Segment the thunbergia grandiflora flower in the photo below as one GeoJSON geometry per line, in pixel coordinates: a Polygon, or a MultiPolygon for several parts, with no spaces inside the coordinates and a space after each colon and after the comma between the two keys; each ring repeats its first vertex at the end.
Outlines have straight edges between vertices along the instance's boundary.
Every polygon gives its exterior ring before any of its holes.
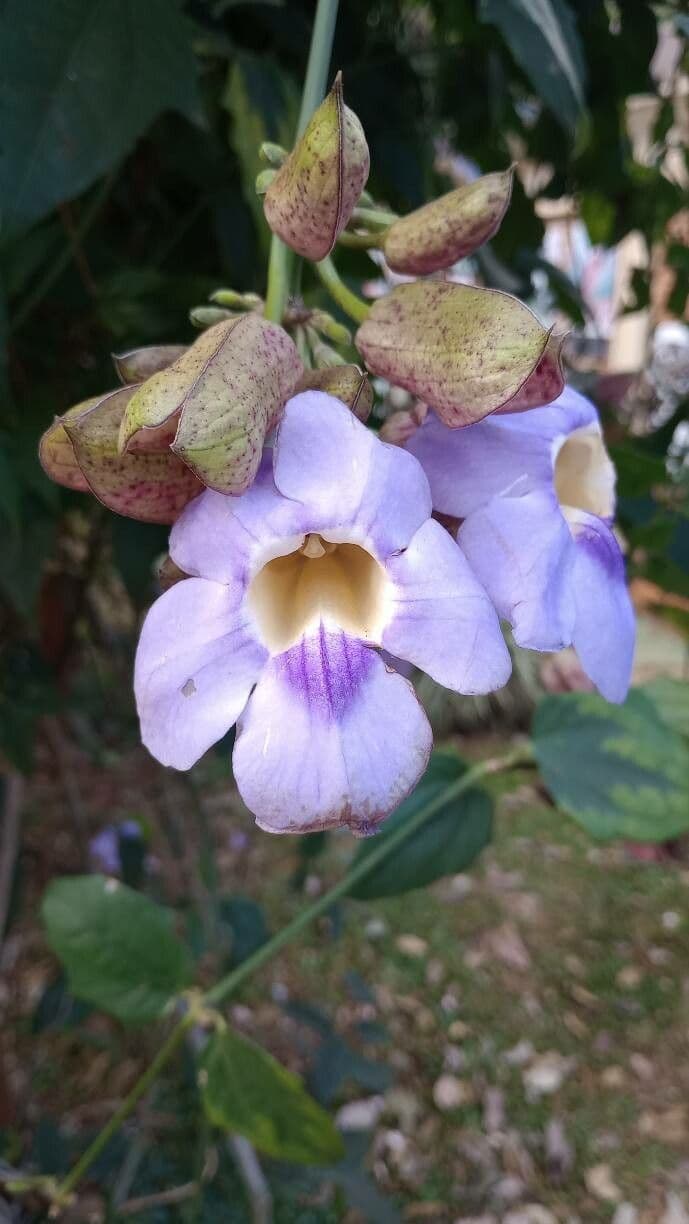
{"type": "Polygon", "coordinates": [[[413,787],[427,765],[433,736],[410,682],[386,666],[376,647],[421,668],[446,687],[465,693],[486,693],[506,683],[511,665],[494,609],[451,535],[432,518],[430,487],[416,458],[379,440],[338,400],[319,391],[306,391],[288,401],[272,452],[267,452],[255,483],[238,498],[207,490],[189,504],[171,530],[170,557],[190,577],[174,585],[153,606],[144,623],[136,660],[135,687],[144,743],[165,764],[186,770],[237,721],[233,763],[238,789],[262,828],[277,832],[304,832],[345,824],[357,835],[368,835],[413,787]]]}
{"type": "Polygon", "coordinates": [[[604,445],[597,410],[587,398],[568,387],[552,404],[516,414],[496,415],[463,429],[448,429],[432,412],[406,444],[421,463],[430,483],[435,510],[462,519],[457,539],[472,568],[490,596],[499,615],[511,623],[516,642],[523,647],[550,652],[573,644],[585,671],[604,697],[613,702],[623,702],[629,685],[634,645],[634,614],[625,581],[624,560],[612,529],[615,507],[615,472],[604,445]]]}

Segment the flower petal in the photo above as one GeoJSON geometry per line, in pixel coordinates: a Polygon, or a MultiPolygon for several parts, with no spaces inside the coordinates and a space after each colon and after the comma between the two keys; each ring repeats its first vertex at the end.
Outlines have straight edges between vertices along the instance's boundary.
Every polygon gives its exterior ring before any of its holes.
{"type": "Polygon", "coordinates": [[[464,518],[490,498],[509,489],[518,480],[526,476],[531,487],[552,486],[554,458],[557,445],[577,429],[598,424],[598,416],[594,404],[569,387],[552,404],[511,415],[494,415],[483,421],[458,430],[446,427],[433,412],[407,442],[407,448],[420,462],[430,483],[434,508],[442,513],[464,518]]]}
{"type": "Polygon", "coordinates": [[[170,556],[176,564],[187,573],[222,583],[240,582],[246,585],[259,566],[275,556],[298,547],[304,534],[310,529],[310,519],[301,505],[285,498],[278,492],[273,481],[271,456],[267,454],[252,487],[239,498],[207,490],[189,505],[174,525],[170,537],[170,556]]]}
{"type": "Polygon", "coordinates": [[[153,604],[144,622],[137,650],[134,683],[143,743],[160,762],[178,769],[187,769],[236,722],[267,658],[267,652],[257,641],[241,607],[242,589],[191,577],[173,586],[153,604]]]}
{"type": "Polygon", "coordinates": [[[492,497],[507,490],[520,478],[526,476],[531,484],[548,486],[552,484],[551,442],[547,436],[514,430],[511,426],[511,418],[494,416],[477,424],[460,429],[452,429],[442,423],[432,412],[411,438],[406,448],[419,460],[429,481],[434,508],[440,512],[462,518],[472,513],[492,497]]]}
{"type": "Polygon", "coordinates": [[[392,617],[383,634],[383,646],[392,653],[419,666],[442,685],[463,693],[486,693],[501,687],[510,678],[511,662],[495,612],[485,592],[473,574],[462,552],[446,530],[433,520],[428,520],[418,531],[405,551],[387,560],[386,571],[394,586],[392,617]]]}
{"type": "Polygon", "coordinates": [[[608,701],[620,703],[625,699],[630,683],[635,643],[635,617],[625,578],[624,561],[614,534],[602,520],[583,511],[567,514],[575,540],[574,593],[576,612],[573,640],[582,667],[601,693],[608,701]]]}
{"type": "Polygon", "coordinates": [[[296,396],[287,403],[277,436],[274,461],[274,481],[283,496],[300,501],[311,515],[314,530],[347,530],[347,538],[352,542],[370,541],[380,559],[406,546],[415,532],[431,514],[431,501],[428,483],[418,462],[402,449],[383,443],[338,400],[321,392],[307,391],[296,396]]]}
{"type": "Polygon", "coordinates": [[[324,628],[270,661],[241,718],[233,757],[234,773],[240,793],[262,828],[275,832],[307,832],[346,824],[357,836],[372,833],[379,822],[409,793],[426,767],[432,741],[430,726],[409,682],[387,669],[375,651],[343,633],[328,633],[324,628]]]}
{"type": "Polygon", "coordinates": [[[488,593],[499,616],[511,623],[516,642],[521,646],[538,650],[557,650],[571,643],[575,616],[575,608],[571,589],[574,563],[574,542],[553,492],[525,488],[492,499],[466,519],[458,533],[458,541],[472,569],[488,593]]]}

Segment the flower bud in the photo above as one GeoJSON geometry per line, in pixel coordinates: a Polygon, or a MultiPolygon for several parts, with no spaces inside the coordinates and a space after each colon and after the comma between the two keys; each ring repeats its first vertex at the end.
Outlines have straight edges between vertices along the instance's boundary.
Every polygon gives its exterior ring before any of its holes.
{"type": "Polygon", "coordinates": [[[189,318],[192,325],[200,330],[206,329],[214,326],[222,322],[238,317],[238,313],[215,305],[211,306],[202,305],[197,307],[192,308],[189,312],[189,318]]]}
{"type": "Polygon", "coordinates": [[[353,364],[347,364],[329,368],[308,370],[304,372],[296,388],[296,392],[308,390],[320,390],[339,399],[363,422],[367,420],[373,404],[373,390],[366,374],[353,364]]]}
{"type": "Polygon", "coordinates": [[[370,161],[368,148],[362,126],[356,115],[343,102],[341,76],[339,72],[330,93],[312,117],[302,137],[268,188],[264,200],[264,212],[270,228],[299,254],[313,261],[323,260],[333,248],[340,232],[345,228],[368,177],[370,161]]]}
{"type": "Polygon", "coordinates": [[[380,435],[381,440],[404,448],[426,418],[428,411],[427,405],[417,401],[411,408],[393,412],[384,422],[380,430],[380,435]]]}
{"type": "Polygon", "coordinates": [[[317,367],[322,368],[326,368],[343,365],[345,364],[345,360],[340,353],[325,342],[313,327],[307,325],[306,331],[313,358],[317,367]]]}
{"type": "Polygon", "coordinates": [[[186,504],[201,491],[202,485],[186,465],[169,450],[170,431],[152,431],[147,440],[149,449],[143,450],[141,439],[135,439],[137,445],[124,455],[118,454],[118,436],[125,408],[137,391],[137,386],[126,386],[76,406],[56,420],[41,440],[39,455],[46,473],[59,483],[81,491],[89,490],[107,507],[117,513],[143,521],[166,524],[173,523],[186,504]]]}
{"type": "Polygon", "coordinates": [[[277,170],[270,168],[266,168],[257,175],[255,181],[255,193],[260,196],[265,195],[276,176],[277,170]]]}
{"type": "Polygon", "coordinates": [[[156,574],[159,586],[162,592],[167,591],[178,582],[185,579],[190,576],[175,564],[169,554],[165,554],[160,560],[156,568],[156,574]]]}
{"type": "Polygon", "coordinates": [[[478,421],[512,399],[531,375],[544,354],[549,334],[526,305],[503,292],[440,281],[421,281],[397,286],[391,293],[375,302],[354,339],[370,370],[427,402],[448,426],[455,427],[478,421]]]}
{"type": "Polygon", "coordinates": [[[74,406],[61,416],[57,416],[42,436],[39,445],[39,460],[47,476],[57,484],[76,491],[85,492],[89,491],[89,485],[77,461],[72,443],[65,429],[65,420],[69,417],[77,417],[83,415],[100,402],[100,397],[93,397],[74,406]]]}
{"type": "Polygon", "coordinates": [[[136,432],[158,428],[178,415],[179,421],[172,448],[203,483],[224,493],[238,494],[250,486],[258,468],[266,434],[276,422],[304,369],[293,342],[282,328],[251,312],[206,329],[178,361],[140,386],[127,405],[120,434],[120,450],[127,450],[136,432]]]}
{"type": "Polygon", "coordinates": [[[263,299],[257,294],[250,292],[243,293],[232,289],[221,288],[213,292],[210,296],[210,301],[215,305],[240,311],[257,309],[263,307],[263,299]]]}
{"type": "Polygon", "coordinates": [[[271,166],[279,169],[288,157],[288,152],[280,145],[273,142],[266,141],[261,144],[259,151],[259,156],[271,166]]]}
{"type": "Polygon", "coordinates": [[[513,167],[506,171],[488,174],[437,199],[394,222],[385,235],[383,249],[387,263],[394,272],[412,275],[425,275],[451,266],[458,260],[468,255],[492,237],[498,230],[510,201],[513,178],[513,167]]]}
{"type": "Polygon", "coordinates": [[[565,385],[561,353],[565,335],[555,336],[549,333],[546,347],[540,360],[531,375],[513,397],[497,411],[501,413],[521,412],[550,403],[563,392],[565,385]]]}
{"type": "Polygon", "coordinates": [[[180,345],[155,345],[132,350],[123,354],[112,354],[112,359],[117,374],[121,382],[126,385],[141,382],[157,372],[169,366],[186,351],[186,346],[180,345]]]}
{"type": "Polygon", "coordinates": [[[335,344],[346,345],[351,344],[352,338],[351,333],[347,327],[340,323],[324,310],[314,310],[310,316],[310,325],[335,344]]]}

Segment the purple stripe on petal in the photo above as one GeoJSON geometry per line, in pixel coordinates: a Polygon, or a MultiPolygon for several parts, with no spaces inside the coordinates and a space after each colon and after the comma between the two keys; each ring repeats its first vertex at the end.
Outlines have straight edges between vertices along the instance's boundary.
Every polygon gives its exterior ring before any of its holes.
{"type": "Polygon", "coordinates": [[[234,772],[239,791],[261,827],[274,832],[304,832],[346,825],[358,836],[369,836],[384,818],[410,791],[427,765],[432,739],[430,726],[409,682],[386,668],[377,651],[357,639],[321,627],[301,643],[269,661],[241,717],[233,755],[234,772]]]}
{"type": "Polygon", "coordinates": [[[348,637],[344,632],[327,631],[322,621],[316,634],[303,637],[299,643],[275,659],[278,674],[290,684],[296,696],[306,701],[313,712],[326,721],[340,720],[355,699],[359,686],[367,677],[375,664],[371,649],[348,637]]]}

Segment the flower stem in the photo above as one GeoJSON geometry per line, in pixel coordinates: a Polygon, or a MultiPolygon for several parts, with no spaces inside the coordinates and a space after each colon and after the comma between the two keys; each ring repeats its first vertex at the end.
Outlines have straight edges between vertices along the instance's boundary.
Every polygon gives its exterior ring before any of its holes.
{"type": "Polygon", "coordinates": [[[521,746],[501,757],[488,759],[474,765],[422,807],[409,819],[379,841],[366,856],[353,865],[343,877],[319,899],[296,915],[294,919],[253,954],[211,988],[171,1031],[152,1062],[106,1125],[57,1189],[54,1198],[57,1203],[63,1204],[111,1138],[131,1113],[139,1101],[180,1046],[187,1032],[197,1021],[202,1011],[220,1005],[298,935],[331,907],[427,822],[446,804],[474,786],[480,778],[533,762],[530,746],[521,746]]]}
{"type": "Polygon", "coordinates": [[[370,306],[349,289],[340,277],[330,256],[314,265],[321,280],[328,290],[334,301],[355,321],[360,323],[365,320],[370,310],[370,306]]]}
{"type": "Polygon", "coordinates": [[[373,229],[386,229],[400,218],[395,213],[379,209],[373,209],[365,207],[356,207],[353,211],[351,217],[351,223],[362,223],[367,225],[373,229]]]}
{"type": "Polygon", "coordinates": [[[344,230],[337,238],[338,245],[356,249],[378,249],[382,247],[385,231],[379,231],[376,233],[361,233],[344,230]]]}
{"type": "Polygon", "coordinates": [[[153,1060],[107,1123],[58,1187],[56,1191],[55,1198],[58,1203],[64,1203],[112,1137],[131,1114],[136,1105],[180,1046],[188,1030],[194,1022],[193,1013],[188,1013],[171,1031],[153,1060]]]}
{"type": "MultiPolygon", "coordinates": [[[[301,136],[315,110],[323,99],[327,82],[339,0],[318,0],[296,134],[297,139],[301,136]]],[[[296,264],[296,254],[276,235],[272,235],[270,252],[264,318],[281,323],[290,292],[296,264]]]]}

